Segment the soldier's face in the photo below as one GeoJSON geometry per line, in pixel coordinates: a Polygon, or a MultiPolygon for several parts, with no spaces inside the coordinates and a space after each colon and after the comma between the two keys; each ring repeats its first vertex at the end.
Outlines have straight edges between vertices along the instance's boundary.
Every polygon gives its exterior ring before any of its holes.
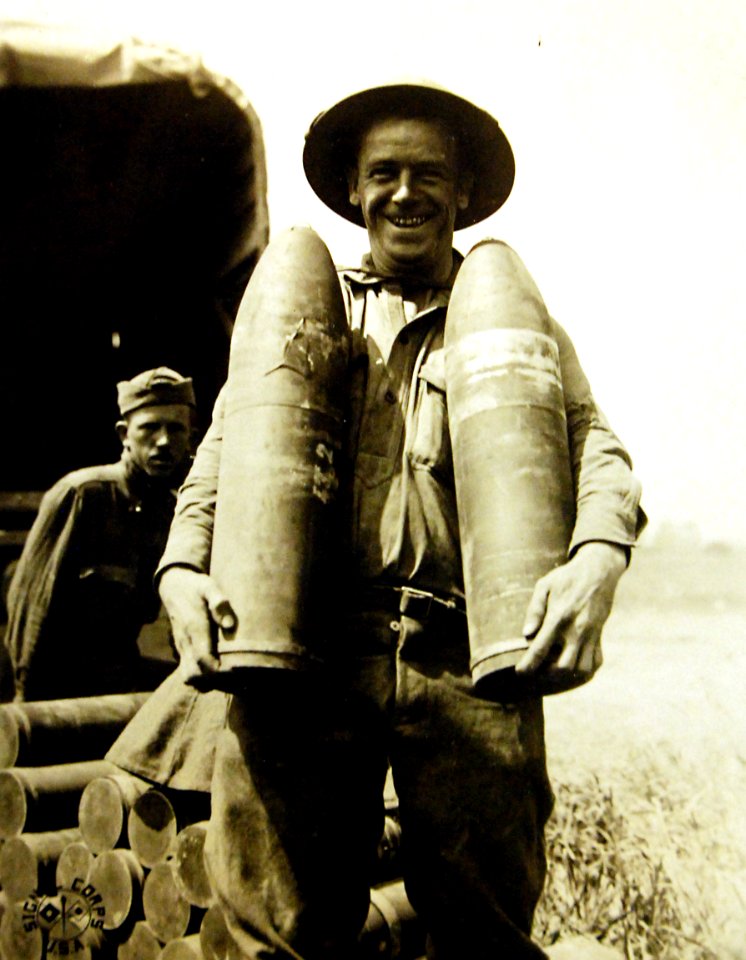
{"type": "Polygon", "coordinates": [[[123,446],[129,453],[132,460],[150,476],[166,480],[179,475],[179,480],[192,450],[193,433],[191,408],[181,404],[166,404],[145,407],[134,411],[118,427],[123,446]]]}
{"type": "Polygon", "coordinates": [[[447,279],[451,269],[453,232],[457,212],[468,205],[469,191],[459,174],[456,144],[441,125],[428,119],[406,119],[392,118],[374,123],[362,138],[356,167],[349,175],[349,194],[351,203],[361,208],[369,236],[373,260],[377,268],[383,271],[415,276],[428,280],[441,281],[447,279]]]}

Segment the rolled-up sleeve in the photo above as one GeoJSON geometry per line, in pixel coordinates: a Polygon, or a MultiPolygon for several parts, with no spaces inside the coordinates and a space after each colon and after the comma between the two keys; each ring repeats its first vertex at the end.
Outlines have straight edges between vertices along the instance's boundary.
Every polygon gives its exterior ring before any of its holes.
{"type": "Polygon", "coordinates": [[[576,501],[576,520],[569,548],[570,556],[582,544],[591,541],[605,541],[628,547],[633,546],[648,520],[640,506],[641,484],[633,473],[631,458],[594,400],[589,383],[581,367],[572,342],[562,327],[553,320],[558,345],[566,411],[570,452],[576,501]]]}
{"type": "Polygon", "coordinates": [[[157,581],[166,568],[173,566],[185,566],[204,573],[209,572],[221,451],[223,438],[225,387],[217,398],[213,412],[213,419],[198,449],[189,473],[179,492],[174,516],[165,550],[155,576],[157,581]]]}

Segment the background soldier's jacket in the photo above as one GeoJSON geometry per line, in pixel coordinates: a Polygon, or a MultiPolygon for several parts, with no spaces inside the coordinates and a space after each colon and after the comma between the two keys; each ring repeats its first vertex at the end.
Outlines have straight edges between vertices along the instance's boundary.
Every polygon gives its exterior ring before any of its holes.
{"type": "Polygon", "coordinates": [[[26,700],[127,691],[137,682],[137,636],[143,624],[155,620],[160,604],[151,579],[165,544],[176,498],[172,490],[156,488],[125,456],[118,463],[84,468],[62,478],[45,494],[10,587],[8,602],[9,619],[6,642],[14,664],[17,680],[26,700]]]}

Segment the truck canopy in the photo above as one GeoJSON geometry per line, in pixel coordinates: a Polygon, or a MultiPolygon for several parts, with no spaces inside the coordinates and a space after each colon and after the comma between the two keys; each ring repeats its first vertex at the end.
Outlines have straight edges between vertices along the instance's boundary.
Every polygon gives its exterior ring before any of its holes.
{"type": "Polygon", "coordinates": [[[240,298],[268,237],[264,150],[260,123],[244,94],[230,81],[207,70],[196,58],[129,39],[115,42],[35,25],[0,25],[0,122],[3,146],[0,152],[0,396],[5,424],[0,490],[43,490],[68,470],[118,458],[116,382],[151,367],[166,365],[194,378],[202,426],[209,419],[212,403],[226,375],[230,333],[240,298]]]}

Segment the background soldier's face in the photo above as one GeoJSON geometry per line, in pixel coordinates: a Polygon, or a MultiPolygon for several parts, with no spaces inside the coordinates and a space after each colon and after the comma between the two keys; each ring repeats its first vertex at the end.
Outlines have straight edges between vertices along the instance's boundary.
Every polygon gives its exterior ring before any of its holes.
{"type": "Polygon", "coordinates": [[[151,476],[166,479],[179,472],[187,461],[192,449],[192,413],[188,406],[181,404],[165,404],[145,407],[130,413],[124,423],[119,427],[123,445],[135,463],[151,476]]]}
{"type": "Polygon", "coordinates": [[[349,179],[351,204],[361,207],[368,232],[374,263],[381,271],[416,275],[424,279],[443,280],[450,274],[454,225],[457,212],[468,205],[469,194],[459,175],[456,143],[441,124],[434,120],[393,118],[375,122],[362,138],[356,167],[349,179]]]}

